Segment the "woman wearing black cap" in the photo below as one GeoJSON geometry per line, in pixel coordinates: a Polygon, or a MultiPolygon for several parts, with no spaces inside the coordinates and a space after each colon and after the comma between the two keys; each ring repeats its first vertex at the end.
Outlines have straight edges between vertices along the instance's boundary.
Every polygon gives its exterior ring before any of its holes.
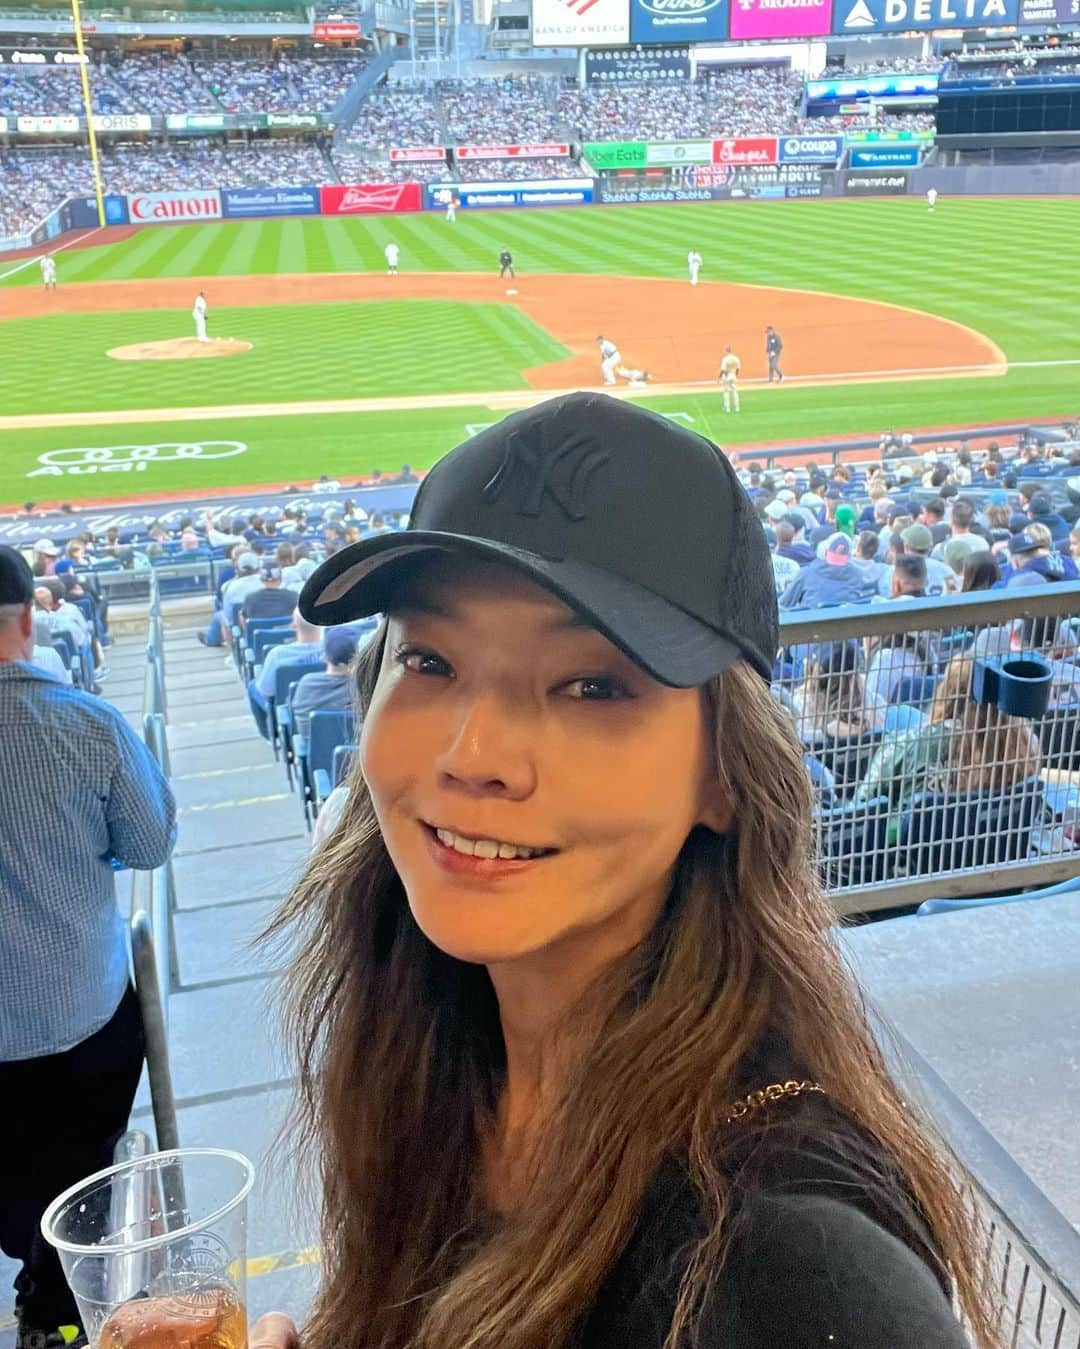
{"type": "MultiPolygon", "coordinates": [[[[995,1343],[966,1199],[891,1082],[830,939],[811,852],[811,803],[799,743],[767,686],[778,641],[771,568],[761,528],[729,464],[708,442],[654,414],[597,395],[573,395],[513,416],[454,450],[424,479],[406,532],[369,539],[334,556],[309,579],[300,601],[305,616],[320,624],[386,614],[357,671],[364,724],[347,807],[274,926],[305,933],[289,979],[290,1025],[300,1056],[299,1140],[317,1160],[324,1193],[322,1280],[302,1342],[310,1349],[726,1349],[958,1349],[968,1343],[949,1304],[954,1289],[980,1349],[995,1343]]],[[[296,1343],[290,1322],[271,1316],[254,1328],[252,1346],[296,1343]]]]}

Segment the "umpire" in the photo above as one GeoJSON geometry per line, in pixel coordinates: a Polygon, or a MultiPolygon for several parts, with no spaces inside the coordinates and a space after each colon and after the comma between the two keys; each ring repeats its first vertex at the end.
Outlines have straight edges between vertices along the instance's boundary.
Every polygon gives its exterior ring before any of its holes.
{"type": "Polygon", "coordinates": [[[18,1349],[62,1349],[81,1338],[77,1310],[55,1253],[42,1239],[38,1225],[48,1203],[70,1185],[112,1163],[114,1146],[125,1129],[141,1071],[144,1045],[140,1010],[129,983],[126,933],[116,902],[113,863],[149,871],[167,861],[175,835],[175,804],[156,762],[117,709],[33,666],[34,577],[17,550],[0,546],[0,1103],[0,1249],[20,1266],[15,1280],[18,1349]]]}
{"type": "Polygon", "coordinates": [[[505,278],[508,274],[511,280],[516,279],[513,264],[512,253],[504,247],[499,254],[500,273],[499,274],[500,278],[505,278]]]}
{"type": "Polygon", "coordinates": [[[773,382],[774,378],[778,381],[782,381],[784,377],[779,364],[783,346],[782,340],[775,328],[770,325],[765,328],[766,342],[765,348],[768,364],[768,381],[773,382]]]}

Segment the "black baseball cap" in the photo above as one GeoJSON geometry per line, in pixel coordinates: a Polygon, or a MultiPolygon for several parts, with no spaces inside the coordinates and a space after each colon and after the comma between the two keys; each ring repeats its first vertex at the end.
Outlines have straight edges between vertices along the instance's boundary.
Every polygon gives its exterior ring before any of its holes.
{"type": "Polygon", "coordinates": [[[22,554],[10,546],[0,545],[0,605],[25,605],[34,599],[34,579],[32,571],[22,554]]]}
{"type": "Polygon", "coordinates": [[[770,554],[761,525],[729,461],[711,442],[662,416],[598,393],[573,393],[511,415],[453,449],[427,474],[415,498],[407,530],[368,538],[339,551],[316,570],[305,584],[298,604],[303,617],[317,625],[338,624],[388,610],[402,581],[405,565],[442,551],[486,558],[516,569],[562,600],[659,681],[678,688],[700,685],[742,657],[769,680],[779,642],[777,608],[770,554]]]}

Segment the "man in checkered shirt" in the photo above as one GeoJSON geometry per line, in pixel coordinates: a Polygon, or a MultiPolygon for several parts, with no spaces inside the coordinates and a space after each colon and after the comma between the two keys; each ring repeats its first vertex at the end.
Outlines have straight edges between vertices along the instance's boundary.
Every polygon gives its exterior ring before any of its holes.
{"type": "Polygon", "coordinates": [[[0,546],[0,1103],[0,1250],[22,1265],[15,1282],[19,1349],[57,1349],[81,1335],[77,1311],[56,1256],[39,1234],[39,1221],[48,1203],[71,1184],[111,1164],[115,1145],[125,1129],[140,1075],[144,1049],[140,1012],[129,983],[127,935],[115,901],[114,864],[151,870],[167,862],[175,839],[175,803],[157,763],[115,708],[32,665],[34,582],[30,567],[16,550],[0,546]]]}

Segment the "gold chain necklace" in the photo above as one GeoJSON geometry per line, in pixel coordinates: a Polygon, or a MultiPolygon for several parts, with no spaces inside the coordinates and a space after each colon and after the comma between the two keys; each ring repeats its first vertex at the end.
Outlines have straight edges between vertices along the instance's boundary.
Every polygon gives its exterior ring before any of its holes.
{"type": "Polygon", "coordinates": [[[723,1123],[729,1124],[744,1117],[750,1112],[771,1102],[786,1097],[794,1097],[806,1092],[815,1092],[824,1094],[824,1089],[816,1083],[808,1080],[799,1081],[789,1080],[782,1083],[775,1083],[752,1092],[727,1106],[723,1123]]]}

